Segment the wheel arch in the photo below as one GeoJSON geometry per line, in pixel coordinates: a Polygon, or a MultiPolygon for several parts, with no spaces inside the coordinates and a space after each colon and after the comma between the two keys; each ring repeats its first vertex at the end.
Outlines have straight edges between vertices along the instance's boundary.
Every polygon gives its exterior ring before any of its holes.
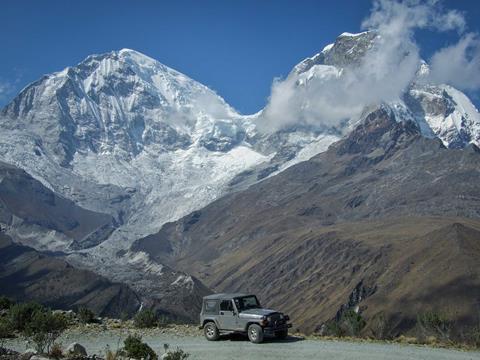
{"type": "Polygon", "coordinates": [[[246,323],[244,330],[247,331],[248,331],[249,326],[253,324],[257,325],[263,328],[258,322],[254,321],[250,321],[246,323]]]}
{"type": "Polygon", "coordinates": [[[212,322],[213,322],[218,329],[219,329],[219,326],[216,320],[217,319],[211,318],[206,318],[208,319],[204,319],[202,323],[202,328],[204,328],[207,323],[212,322]]]}

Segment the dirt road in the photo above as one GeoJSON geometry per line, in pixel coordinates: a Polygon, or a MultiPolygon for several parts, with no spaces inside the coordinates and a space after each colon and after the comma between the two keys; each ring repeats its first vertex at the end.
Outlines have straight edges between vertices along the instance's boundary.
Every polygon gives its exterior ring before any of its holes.
{"type": "MultiPolygon", "coordinates": [[[[304,359],[335,360],[427,360],[480,360],[480,352],[465,352],[408,345],[369,343],[357,343],[336,341],[306,340],[299,338],[292,338],[284,342],[272,341],[257,345],[251,343],[240,337],[226,338],[216,342],[208,342],[201,336],[187,336],[168,333],[145,333],[142,338],[158,353],[163,354],[163,344],[168,343],[173,348],[178,346],[191,354],[189,359],[196,360],[210,359],[221,360],[245,359],[252,360],[304,359]]],[[[101,332],[90,332],[68,331],[59,341],[65,346],[74,341],[78,342],[85,346],[89,354],[97,354],[103,356],[108,345],[113,351],[121,346],[126,336],[127,331],[115,331],[110,330],[101,332]]],[[[32,346],[21,340],[8,341],[7,346],[22,351],[32,346]]]]}

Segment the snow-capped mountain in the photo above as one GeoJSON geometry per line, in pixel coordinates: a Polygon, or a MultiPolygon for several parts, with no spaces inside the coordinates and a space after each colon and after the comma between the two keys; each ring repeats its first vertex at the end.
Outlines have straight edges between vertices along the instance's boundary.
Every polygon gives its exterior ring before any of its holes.
{"type": "MultiPolygon", "coordinates": [[[[402,96],[388,104],[395,113],[398,120],[413,120],[418,124],[424,136],[440,138],[446,147],[453,148],[462,148],[471,143],[480,146],[480,114],[467,96],[460,91],[448,85],[433,85],[428,83],[429,66],[426,62],[422,61],[417,71],[415,79],[405,90],[402,96]]],[[[342,77],[345,68],[358,66],[367,54],[376,44],[380,37],[375,31],[369,31],[357,34],[344,33],[339,36],[334,43],[327,45],[320,53],[305,59],[293,68],[289,76],[299,87],[306,87],[312,82],[323,82],[342,77]]],[[[348,132],[356,122],[357,118],[353,118],[345,124],[348,132]]]]}
{"type": "Polygon", "coordinates": [[[243,142],[246,130],[243,123],[243,118],[210,89],[146,56],[132,50],[123,49],[117,52],[91,56],[77,66],[46,76],[24,89],[2,112],[2,158],[24,168],[56,191],[88,207],[115,213],[127,222],[128,209],[116,207],[101,198],[96,201],[97,195],[90,187],[107,186],[122,190],[126,194],[115,196],[114,204],[140,198],[141,209],[135,211],[135,215],[144,219],[138,231],[149,231],[145,226],[154,228],[186,211],[194,209],[219,192],[220,183],[225,183],[237,172],[266,159],[243,142]],[[162,208],[160,212],[152,211],[151,207],[162,208]]]}
{"type": "Polygon", "coordinates": [[[44,141],[44,146],[52,151],[62,165],[69,166],[75,159],[75,154],[88,152],[119,155],[128,158],[136,156],[151,144],[160,145],[159,151],[184,149],[196,141],[211,149],[226,150],[242,140],[241,129],[235,124],[238,114],[211,90],[186,76],[134,50],[124,49],[117,52],[90,56],[79,65],[45,77],[27,87],[13,102],[4,109],[3,114],[15,121],[15,127],[22,123],[31,133],[49,135],[44,141]]]}

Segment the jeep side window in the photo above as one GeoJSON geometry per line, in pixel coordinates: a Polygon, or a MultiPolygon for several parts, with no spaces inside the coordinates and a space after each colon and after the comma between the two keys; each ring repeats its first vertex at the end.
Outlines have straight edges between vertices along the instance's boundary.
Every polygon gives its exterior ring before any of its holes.
{"type": "Polygon", "coordinates": [[[223,300],[220,304],[220,310],[223,311],[228,311],[232,312],[234,311],[232,301],[230,300],[223,300]]]}
{"type": "Polygon", "coordinates": [[[248,296],[240,298],[235,298],[235,303],[237,307],[238,310],[241,311],[248,309],[255,308],[260,308],[260,304],[255,296],[248,296]]]}
{"type": "Polygon", "coordinates": [[[214,313],[216,312],[216,308],[217,302],[214,300],[206,300],[205,305],[205,312],[208,313],[214,313]]]}

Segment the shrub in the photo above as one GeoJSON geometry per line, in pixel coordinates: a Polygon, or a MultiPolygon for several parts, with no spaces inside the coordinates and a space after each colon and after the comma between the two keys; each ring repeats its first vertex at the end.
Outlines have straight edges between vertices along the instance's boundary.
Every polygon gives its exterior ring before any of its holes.
{"type": "Polygon", "coordinates": [[[37,303],[32,302],[28,303],[24,303],[12,305],[9,311],[8,317],[13,330],[24,331],[29,323],[31,322],[33,315],[37,312],[44,311],[43,306],[37,303]]]}
{"type": "Polygon", "coordinates": [[[105,354],[105,360],[115,360],[120,357],[118,351],[113,351],[109,348],[107,348],[105,354]]]}
{"type": "Polygon", "coordinates": [[[322,335],[338,337],[342,337],[346,335],[345,334],[344,332],[336,321],[333,320],[326,323],[325,326],[324,330],[322,335]]]}
{"type": "Polygon", "coordinates": [[[134,319],[134,323],[137,328],[149,328],[156,327],[158,324],[158,318],[154,311],[151,309],[143,309],[135,315],[134,319]]]}
{"type": "Polygon", "coordinates": [[[30,321],[23,332],[25,336],[35,343],[36,350],[40,353],[44,353],[44,351],[50,352],[51,347],[54,343],[67,327],[67,322],[64,316],[60,314],[55,314],[49,310],[42,309],[34,313],[30,321]]]}
{"type": "Polygon", "coordinates": [[[85,307],[83,307],[78,310],[78,315],[79,321],[83,324],[93,323],[95,320],[95,314],[89,309],[85,307]]]}
{"type": "Polygon", "coordinates": [[[421,332],[421,336],[425,338],[429,336],[434,336],[438,337],[442,340],[446,341],[450,339],[451,332],[453,327],[453,322],[444,314],[432,311],[420,314],[417,317],[417,325],[421,332]]]}
{"type": "Polygon", "coordinates": [[[165,354],[162,358],[162,360],[182,360],[187,359],[190,355],[183,350],[178,347],[174,350],[172,351],[168,350],[169,346],[168,344],[164,344],[165,354]]]}
{"type": "Polygon", "coordinates": [[[63,350],[61,344],[57,343],[54,343],[51,348],[49,352],[49,356],[54,359],[59,359],[64,357],[63,350]]]}
{"type": "Polygon", "coordinates": [[[348,310],[342,314],[339,325],[345,331],[346,335],[351,336],[356,336],[360,335],[361,330],[365,327],[366,323],[362,316],[356,312],[352,310],[348,310]]]}
{"type": "Polygon", "coordinates": [[[124,311],[122,311],[120,315],[120,319],[122,322],[126,322],[127,321],[131,318],[128,312],[124,311]]]}
{"type": "Polygon", "coordinates": [[[0,318],[0,347],[3,347],[4,343],[4,339],[13,337],[13,332],[11,324],[9,320],[10,319],[3,317],[5,318],[0,318]]]}
{"type": "Polygon", "coordinates": [[[357,313],[353,310],[348,310],[343,312],[339,319],[330,321],[326,324],[325,331],[325,335],[338,337],[349,336],[358,336],[366,324],[365,320],[357,313]]]}
{"type": "Polygon", "coordinates": [[[471,328],[465,335],[464,340],[467,344],[468,344],[474,347],[479,348],[480,348],[480,326],[479,326],[471,328]]]}
{"type": "Polygon", "coordinates": [[[140,335],[129,335],[124,342],[124,349],[126,353],[127,357],[138,359],[156,360],[158,358],[156,354],[151,347],[147,344],[142,342],[142,339],[140,335]]]}
{"type": "Polygon", "coordinates": [[[6,310],[10,309],[10,308],[13,304],[13,302],[8,298],[4,296],[0,296],[0,310],[6,310]]]}
{"type": "Polygon", "coordinates": [[[374,339],[383,340],[387,338],[387,322],[384,313],[379,313],[372,318],[369,324],[371,333],[374,339]]]}

